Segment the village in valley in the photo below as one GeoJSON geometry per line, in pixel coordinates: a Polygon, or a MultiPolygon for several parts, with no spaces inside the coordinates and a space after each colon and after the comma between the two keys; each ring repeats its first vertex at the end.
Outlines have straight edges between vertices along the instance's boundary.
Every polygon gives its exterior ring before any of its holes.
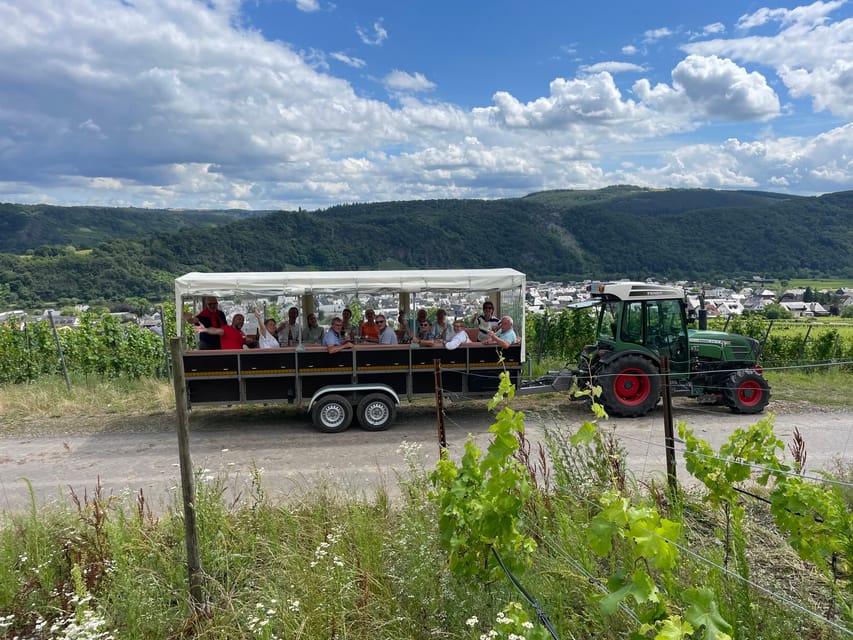
{"type": "MultiPolygon", "coordinates": [[[[794,318],[806,318],[844,315],[845,308],[853,308],[853,288],[842,288],[830,291],[804,288],[781,288],[773,281],[756,277],[753,282],[736,289],[722,286],[685,281],[661,282],[683,288],[687,293],[688,310],[697,311],[703,306],[709,318],[734,316],[764,311],[770,305],[778,305],[794,318]],[[832,300],[823,303],[815,298],[832,300]]],[[[527,280],[525,314],[558,313],[588,299],[591,281],[565,282],[527,280]]],[[[317,310],[320,323],[325,324],[348,307],[352,307],[356,316],[360,317],[365,309],[370,308],[393,319],[397,319],[399,300],[393,295],[356,298],[318,296],[317,310]]],[[[450,317],[473,318],[478,312],[487,296],[467,293],[433,295],[426,292],[413,295],[410,308],[445,309],[450,317]]],[[[253,313],[256,308],[263,316],[274,315],[282,318],[290,306],[300,306],[295,298],[282,297],[274,300],[222,300],[222,307],[228,317],[235,313],[243,313],[246,317],[245,331],[253,332],[257,329],[253,313]],[[278,308],[275,313],[271,308],[273,304],[278,308]]],[[[88,305],[75,305],[73,314],[68,310],[46,309],[37,314],[28,314],[22,310],[0,312],[0,324],[8,322],[19,323],[51,319],[56,327],[76,327],[81,314],[89,310],[88,305]]],[[[129,322],[135,322],[158,333],[162,331],[160,310],[153,313],[139,315],[123,312],[113,314],[129,322]]],[[[515,315],[519,307],[518,301],[506,301],[510,314],[515,315]]],[[[659,282],[648,277],[645,282],[659,282]]]]}

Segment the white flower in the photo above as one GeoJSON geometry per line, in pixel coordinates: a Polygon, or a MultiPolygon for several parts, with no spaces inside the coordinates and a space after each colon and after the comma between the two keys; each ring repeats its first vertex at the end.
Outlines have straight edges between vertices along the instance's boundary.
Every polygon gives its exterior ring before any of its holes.
{"type": "Polygon", "coordinates": [[[473,616],[466,620],[466,624],[468,627],[472,627],[476,626],[479,622],[477,616],[473,616]]]}

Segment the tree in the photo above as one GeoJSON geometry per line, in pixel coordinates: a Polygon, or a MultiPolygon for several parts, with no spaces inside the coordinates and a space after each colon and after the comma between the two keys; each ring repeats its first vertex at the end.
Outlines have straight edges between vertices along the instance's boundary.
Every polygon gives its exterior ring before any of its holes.
{"type": "Polygon", "coordinates": [[[794,314],[779,303],[773,303],[766,306],[763,310],[764,316],[768,319],[792,319],[794,314]]]}

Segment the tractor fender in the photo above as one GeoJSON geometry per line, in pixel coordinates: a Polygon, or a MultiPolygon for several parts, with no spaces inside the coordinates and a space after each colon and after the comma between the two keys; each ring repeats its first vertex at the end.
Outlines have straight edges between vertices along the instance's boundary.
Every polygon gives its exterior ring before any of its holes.
{"type": "Polygon", "coordinates": [[[644,358],[653,363],[656,368],[660,369],[660,361],[658,357],[646,351],[637,349],[629,349],[631,350],[611,351],[604,351],[595,361],[595,366],[604,366],[614,361],[627,356],[636,356],[644,358]]]}

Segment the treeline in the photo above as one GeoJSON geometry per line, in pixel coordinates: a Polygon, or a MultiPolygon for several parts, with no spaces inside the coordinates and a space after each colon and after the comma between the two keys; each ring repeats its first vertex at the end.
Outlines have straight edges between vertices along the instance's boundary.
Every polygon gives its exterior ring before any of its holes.
{"type": "Polygon", "coordinates": [[[465,268],[514,267],[537,279],[632,278],[715,279],[759,275],[782,278],[853,277],[853,191],[817,197],[795,197],[768,193],[701,190],[651,190],[625,186],[592,191],[557,191],[504,200],[433,200],[342,205],[319,211],[281,211],[210,228],[200,221],[191,227],[165,232],[154,224],[160,213],[150,212],[149,234],[104,241],[83,252],[61,239],[49,250],[32,247],[28,255],[0,253],[0,308],[35,308],[43,305],[99,301],[114,307],[129,300],[159,301],[170,297],[174,277],[190,271],[240,271],[465,268]]]}
{"type": "Polygon", "coordinates": [[[105,207],[66,207],[50,205],[28,205],[0,203],[0,252],[17,254],[34,253],[41,255],[62,254],[69,248],[86,249],[108,240],[127,237],[142,237],[159,232],[171,232],[191,226],[214,226],[226,224],[244,218],[262,215],[266,212],[235,210],[179,210],[105,207]]]}

